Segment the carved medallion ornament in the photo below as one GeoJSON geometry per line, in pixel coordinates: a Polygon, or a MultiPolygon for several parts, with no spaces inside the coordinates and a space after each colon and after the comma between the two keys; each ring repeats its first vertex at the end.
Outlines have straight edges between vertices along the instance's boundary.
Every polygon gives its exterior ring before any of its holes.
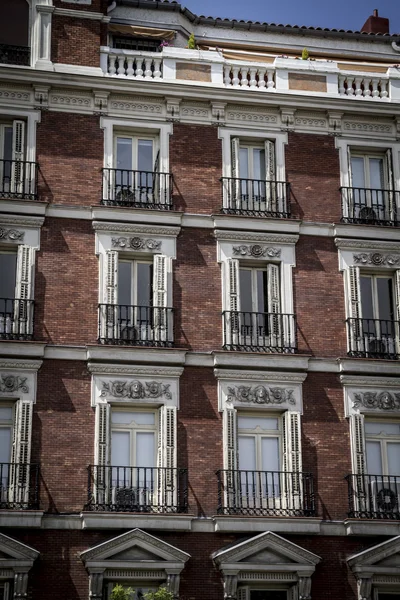
{"type": "Polygon", "coordinates": [[[24,231],[20,231],[13,229],[7,229],[3,227],[0,227],[0,240],[17,241],[23,241],[24,236],[25,232],[24,231]]]}
{"type": "Polygon", "coordinates": [[[251,256],[257,258],[266,257],[271,258],[275,258],[280,257],[281,253],[280,249],[269,247],[264,247],[258,244],[247,246],[248,245],[233,246],[233,254],[243,256],[251,256]]]}
{"type": "Polygon", "coordinates": [[[353,255],[354,263],[366,265],[367,264],[377,266],[389,266],[389,267],[397,265],[400,263],[400,255],[388,254],[383,254],[379,252],[375,252],[373,253],[362,253],[353,255]]]}
{"type": "Polygon", "coordinates": [[[133,400],[147,398],[153,399],[165,397],[167,399],[171,399],[172,395],[169,389],[170,385],[154,381],[146,382],[144,384],[137,380],[125,381],[117,381],[103,382],[103,388],[101,392],[101,397],[111,396],[115,398],[134,399],[133,400]]]}
{"type": "Polygon", "coordinates": [[[294,389],[279,388],[275,387],[273,388],[260,385],[254,387],[242,386],[228,387],[229,394],[227,400],[230,402],[237,401],[243,403],[266,404],[281,404],[286,402],[293,405],[295,404],[295,400],[293,397],[294,389]]]}
{"type": "Polygon", "coordinates": [[[4,393],[8,393],[20,391],[23,393],[28,393],[29,389],[26,384],[27,378],[18,376],[10,375],[1,375],[0,380],[0,392],[4,393]]]}
{"type": "Polygon", "coordinates": [[[382,392],[365,392],[355,393],[354,396],[353,407],[356,408],[363,407],[367,409],[378,409],[387,411],[390,410],[400,410],[400,393],[392,393],[386,391],[382,392]]]}
{"type": "Polygon", "coordinates": [[[112,238],[112,246],[118,248],[136,250],[161,250],[161,242],[153,239],[145,239],[138,237],[126,238],[128,237],[120,237],[118,238],[112,238]]]}

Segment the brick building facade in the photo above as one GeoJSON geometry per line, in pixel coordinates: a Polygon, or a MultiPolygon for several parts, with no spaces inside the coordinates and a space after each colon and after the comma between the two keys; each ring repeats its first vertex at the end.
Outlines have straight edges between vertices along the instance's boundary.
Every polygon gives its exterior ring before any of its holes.
{"type": "Polygon", "coordinates": [[[400,598],[400,243],[398,230],[400,205],[400,37],[389,34],[389,22],[374,13],[360,32],[312,29],[198,17],[178,3],[123,0],[6,0],[0,34],[0,599],[108,600],[116,582],[136,589],[135,599],[163,584],[180,600],[337,600],[395,600],[400,598]],[[186,48],[190,32],[195,34],[197,49],[186,48]],[[300,59],[305,45],[310,59],[300,59]]]}

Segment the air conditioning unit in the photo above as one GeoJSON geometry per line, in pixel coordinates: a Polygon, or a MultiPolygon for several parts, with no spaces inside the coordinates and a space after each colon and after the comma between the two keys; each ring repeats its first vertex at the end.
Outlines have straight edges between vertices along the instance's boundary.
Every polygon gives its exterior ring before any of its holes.
{"type": "Polygon", "coordinates": [[[376,221],[376,213],[371,207],[365,206],[360,209],[359,216],[359,218],[366,221],[370,221],[372,222],[376,221]]]}
{"type": "Polygon", "coordinates": [[[134,511],[138,509],[138,496],[136,488],[128,488],[114,487],[112,491],[112,504],[119,508],[123,508],[128,509],[134,511]]]}
{"type": "Polygon", "coordinates": [[[120,332],[121,340],[133,342],[137,340],[137,331],[135,327],[130,325],[125,325],[127,326],[122,326],[120,332]]]}
{"type": "Polygon", "coordinates": [[[374,338],[376,337],[367,337],[365,341],[365,347],[368,352],[375,355],[388,355],[396,353],[396,348],[395,339],[392,337],[374,338]]]}
{"type": "Polygon", "coordinates": [[[371,500],[371,506],[372,512],[384,514],[391,513],[399,513],[400,511],[399,503],[400,499],[400,481],[395,481],[389,478],[383,478],[381,479],[377,479],[370,482],[371,500]]]}

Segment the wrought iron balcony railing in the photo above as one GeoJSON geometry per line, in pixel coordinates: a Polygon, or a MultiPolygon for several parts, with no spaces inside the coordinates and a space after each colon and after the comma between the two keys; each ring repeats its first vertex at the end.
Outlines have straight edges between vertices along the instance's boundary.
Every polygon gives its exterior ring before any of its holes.
{"type": "Polygon", "coordinates": [[[99,342],[105,344],[115,344],[139,346],[148,346],[169,347],[173,346],[173,308],[128,305],[99,304],[99,329],[98,327],[99,342]]]}
{"type": "Polygon", "coordinates": [[[247,312],[239,311],[223,311],[224,341],[223,347],[227,350],[238,350],[262,352],[285,353],[295,353],[297,349],[296,322],[295,316],[291,314],[247,312]]]}
{"type": "Polygon", "coordinates": [[[152,467],[95,466],[91,464],[88,468],[88,502],[85,509],[97,511],[134,512],[165,513],[186,513],[188,509],[188,476],[187,469],[152,467]]]}
{"type": "Polygon", "coordinates": [[[152,172],[105,168],[103,169],[102,204],[113,206],[127,206],[136,208],[140,208],[160,210],[172,210],[173,177],[171,173],[152,172]]]}
{"type": "Polygon", "coordinates": [[[346,476],[348,487],[349,511],[348,516],[354,518],[379,519],[389,519],[400,520],[400,477],[388,475],[373,475],[367,474],[359,475],[351,474],[346,476]]]}
{"type": "Polygon", "coordinates": [[[219,180],[222,182],[222,193],[223,203],[222,212],[225,214],[237,214],[260,217],[283,218],[290,218],[290,184],[287,182],[224,177],[219,180]]]}
{"type": "Polygon", "coordinates": [[[30,47],[13,45],[5,44],[0,44],[0,63],[4,64],[8,64],[24,66],[30,66],[30,47]]]}
{"type": "Polygon", "coordinates": [[[33,322],[34,300],[10,299],[0,298],[0,339],[23,340],[31,340],[33,336],[33,322]]]}
{"type": "Polygon", "coordinates": [[[36,509],[39,505],[39,465],[35,464],[21,463],[0,463],[0,508],[12,510],[25,509],[36,509]]]}
{"type": "Polygon", "coordinates": [[[309,473],[274,471],[221,470],[217,472],[218,484],[218,514],[235,515],[280,516],[315,516],[315,506],[313,484],[313,476],[309,473]]]}
{"type": "Polygon", "coordinates": [[[396,359],[400,357],[399,342],[399,321],[375,319],[362,319],[348,318],[346,321],[347,328],[348,350],[348,355],[354,357],[371,358],[396,359]]]}
{"type": "Polygon", "coordinates": [[[33,200],[37,200],[37,190],[38,168],[37,163],[25,161],[17,161],[1,159],[0,162],[0,198],[12,198],[33,200]]]}
{"type": "Polygon", "coordinates": [[[348,187],[341,187],[342,209],[342,222],[349,223],[366,224],[384,226],[398,226],[397,207],[400,197],[400,192],[391,190],[348,187]]]}

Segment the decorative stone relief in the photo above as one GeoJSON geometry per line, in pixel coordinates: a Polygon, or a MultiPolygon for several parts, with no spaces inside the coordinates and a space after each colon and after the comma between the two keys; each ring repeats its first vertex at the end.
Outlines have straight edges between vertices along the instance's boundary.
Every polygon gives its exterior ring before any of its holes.
{"type": "MultiPolygon", "coordinates": [[[[11,100],[16,101],[22,101],[27,102],[30,100],[31,94],[21,89],[14,89],[16,90],[8,89],[2,89],[0,92],[0,98],[9,101],[11,100]]],[[[10,88],[14,88],[14,86],[9,86],[10,88]]]]}
{"type": "Polygon", "coordinates": [[[225,574],[223,579],[224,591],[224,600],[236,600],[237,596],[237,591],[238,575],[225,574]]]}
{"type": "Polygon", "coordinates": [[[54,104],[59,105],[74,106],[90,108],[91,104],[90,98],[82,96],[55,95],[55,94],[51,96],[51,103],[54,104]]]}
{"type": "Polygon", "coordinates": [[[262,246],[258,244],[247,246],[248,245],[233,246],[233,254],[243,256],[251,256],[256,258],[263,257],[275,258],[280,257],[282,250],[271,247],[262,246]]]}
{"type": "Polygon", "coordinates": [[[228,110],[227,117],[229,120],[251,122],[271,124],[277,124],[277,116],[273,114],[268,114],[262,109],[258,110],[253,107],[251,112],[248,112],[248,106],[238,106],[236,107],[230,107],[228,110]]]}
{"type": "Polygon", "coordinates": [[[332,111],[328,111],[328,117],[329,127],[330,127],[336,131],[337,130],[341,130],[342,124],[342,119],[343,113],[332,111]]]}
{"type": "Polygon", "coordinates": [[[27,378],[25,377],[10,375],[0,375],[0,393],[10,393],[20,391],[23,393],[28,393],[29,389],[26,384],[27,378]]]}
{"type": "Polygon", "coordinates": [[[39,104],[38,108],[43,109],[48,109],[49,92],[50,88],[47,86],[35,86],[34,91],[34,97],[35,101],[39,104]]]}
{"type": "Polygon", "coordinates": [[[376,266],[387,266],[391,267],[400,264],[400,255],[390,254],[383,254],[379,252],[375,252],[373,253],[365,253],[353,254],[354,264],[370,264],[376,266]]]}
{"type": "Polygon", "coordinates": [[[327,124],[325,119],[321,119],[308,117],[296,117],[295,122],[296,126],[303,126],[315,128],[322,128],[326,127],[327,124]]]}
{"type": "Polygon", "coordinates": [[[294,117],[296,110],[294,109],[290,109],[282,108],[280,112],[281,112],[281,120],[282,124],[286,126],[286,127],[293,126],[295,122],[295,117],[294,117]]]}
{"type": "Polygon", "coordinates": [[[0,240],[17,241],[23,241],[25,233],[24,231],[20,231],[15,229],[7,229],[3,227],[0,226],[0,240]]]}
{"type": "Polygon", "coordinates": [[[106,111],[108,106],[108,102],[109,94],[108,92],[93,91],[94,99],[94,105],[98,110],[100,112],[106,111]]]}
{"type": "Polygon", "coordinates": [[[112,238],[112,246],[115,248],[119,248],[137,250],[150,250],[152,251],[161,249],[161,242],[153,239],[145,239],[138,237],[126,238],[128,237],[120,237],[118,238],[112,238]]]}
{"type": "Polygon", "coordinates": [[[178,98],[173,98],[167,97],[166,100],[166,110],[168,117],[172,118],[173,119],[179,117],[180,109],[180,104],[181,100],[178,98]]]}
{"type": "Polygon", "coordinates": [[[392,125],[381,124],[377,124],[358,122],[352,122],[346,121],[344,124],[344,129],[347,131],[355,131],[383,133],[391,133],[392,129],[392,125]]]}
{"type": "Polygon", "coordinates": [[[103,397],[111,396],[115,398],[138,399],[149,398],[153,399],[165,397],[167,399],[171,399],[173,394],[169,391],[170,385],[154,381],[146,382],[144,384],[137,380],[125,381],[116,380],[108,383],[106,382],[102,382],[103,388],[100,395],[103,397]]]}
{"type": "Polygon", "coordinates": [[[260,385],[254,387],[242,386],[228,387],[228,402],[238,401],[242,403],[267,404],[281,404],[287,402],[293,405],[295,404],[294,393],[293,389],[273,387],[273,388],[260,385]]]}
{"type": "Polygon", "coordinates": [[[387,411],[390,410],[400,410],[400,393],[384,391],[380,392],[366,392],[354,393],[353,408],[363,407],[367,409],[378,409],[387,411]]]}
{"type": "Polygon", "coordinates": [[[311,598],[311,577],[299,577],[298,586],[298,592],[299,600],[310,600],[311,598]]]}
{"type": "Polygon", "coordinates": [[[226,104],[221,102],[211,102],[211,112],[212,116],[217,122],[224,121],[225,119],[225,112],[226,104]]]}
{"type": "Polygon", "coordinates": [[[111,102],[111,109],[126,112],[126,111],[143,113],[158,114],[162,114],[162,106],[159,104],[153,104],[141,102],[129,102],[115,101],[115,100],[111,102]]]}

